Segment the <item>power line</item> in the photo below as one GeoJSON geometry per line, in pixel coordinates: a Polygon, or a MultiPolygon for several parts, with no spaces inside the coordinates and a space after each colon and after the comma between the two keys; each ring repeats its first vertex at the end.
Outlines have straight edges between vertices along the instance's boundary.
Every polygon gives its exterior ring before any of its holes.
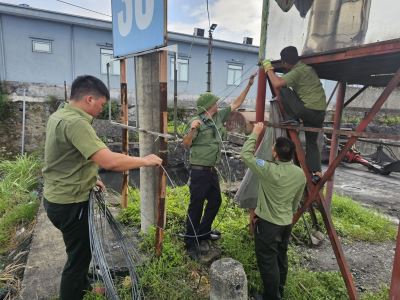
{"type": "Polygon", "coordinates": [[[110,15],[100,12],[93,10],[77,5],[75,5],[75,4],[60,0],[56,0],[56,1],[72,6],[88,11],[102,15],[109,17],[111,17],[111,15],[110,15]]]}

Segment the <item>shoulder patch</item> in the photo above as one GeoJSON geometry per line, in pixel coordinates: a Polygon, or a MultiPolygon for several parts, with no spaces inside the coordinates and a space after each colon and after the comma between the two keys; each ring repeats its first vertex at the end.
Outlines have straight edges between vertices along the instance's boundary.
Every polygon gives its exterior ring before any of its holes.
{"type": "Polygon", "coordinates": [[[265,165],[265,161],[261,159],[256,159],[256,164],[261,167],[263,167],[265,165]]]}

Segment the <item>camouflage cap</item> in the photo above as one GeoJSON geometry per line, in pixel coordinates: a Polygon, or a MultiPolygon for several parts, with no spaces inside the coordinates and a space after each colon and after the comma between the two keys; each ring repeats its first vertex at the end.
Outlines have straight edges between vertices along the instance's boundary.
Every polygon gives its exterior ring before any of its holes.
{"type": "Polygon", "coordinates": [[[216,104],[219,99],[218,97],[211,93],[210,93],[206,92],[208,93],[201,94],[197,101],[197,110],[198,114],[200,114],[204,112],[214,105],[215,104],[216,104]]]}

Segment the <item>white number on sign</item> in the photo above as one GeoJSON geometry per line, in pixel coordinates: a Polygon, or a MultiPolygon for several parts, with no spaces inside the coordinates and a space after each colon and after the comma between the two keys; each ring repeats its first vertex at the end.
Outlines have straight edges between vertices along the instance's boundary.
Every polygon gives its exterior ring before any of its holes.
{"type": "Polygon", "coordinates": [[[145,6],[146,10],[143,14],[143,1],[141,0],[135,0],[135,16],[137,27],[141,30],[143,30],[147,28],[151,23],[153,18],[154,8],[154,0],[145,0],[146,4],[145,6]]]}
{"type": "MultiPolygon", "coordinates": [[[[151,23],[153,18],[154,10],[154,0],[145,0],[145,10],[143,13],[143,0],[135,0],[135,19],[137,27],[141,30],[146,29],[151,23]]],[[[132,4],[133,0],[122,0],[126,8],[117,13],[118,21],[118,28],[119,32],[122,37],[128,36],[132,28],[133,14],[133,6],[132,4]],[[125,21],[124,18],[124,11],[125,13],[125,21]]]]}
{"type": "Polygon", "coordinates": [[[123,1],[125,5],[125,9],[122,11],[118,12],[118,28],[120,35],[124,37],[128,35],[130,32],[132,28],[132,21],[133,13],[132,8],[133,10],[132,4],[132,0],[121,0],[123,1]],[[124,10],[125,12],[125,16],[126,16],[124,21],[124,10]]]}

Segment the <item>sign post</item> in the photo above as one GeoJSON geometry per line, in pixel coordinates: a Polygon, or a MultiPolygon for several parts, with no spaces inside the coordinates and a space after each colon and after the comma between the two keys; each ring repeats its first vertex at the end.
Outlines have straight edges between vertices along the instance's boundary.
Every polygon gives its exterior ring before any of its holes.
{"type": "MultiPolygon", "coordinates": [[[[123,59],[133,54],[137,57],[135,65],[136,71],[136,83],[138,110],[140,117],[140,127],[137,123],[136,126],[152,132],[166,132],[167,124],[167,55],[166,50],[155,54],[153,50],[166,46],[167,36],[167,0],[112,0],[113,35],[114,47],[114,56],[123,59]]],[[[158,170],[154,168],[141,168],[140,173],[141,223],[141,228],[145,233],[150,226],[156,225],[156,255],[161,255],[163,236],[163,230],[165,226],[166,188],[166,176],[162,169],[158,170]]],[[[163,159],[163,165],[166,166],[167,154],[167,144],[165,139],[160,139],[155,142],[153,137],[140,131],[139,136],[140,143],[139,150],[141,156],[159,152],[159,156],[163,159]]],[[[126,108],[123,112],[127,111],[127,101],[126,100],[126,108]]],[[[127,179],[123,183],[127,185],[127,179]]]]}

